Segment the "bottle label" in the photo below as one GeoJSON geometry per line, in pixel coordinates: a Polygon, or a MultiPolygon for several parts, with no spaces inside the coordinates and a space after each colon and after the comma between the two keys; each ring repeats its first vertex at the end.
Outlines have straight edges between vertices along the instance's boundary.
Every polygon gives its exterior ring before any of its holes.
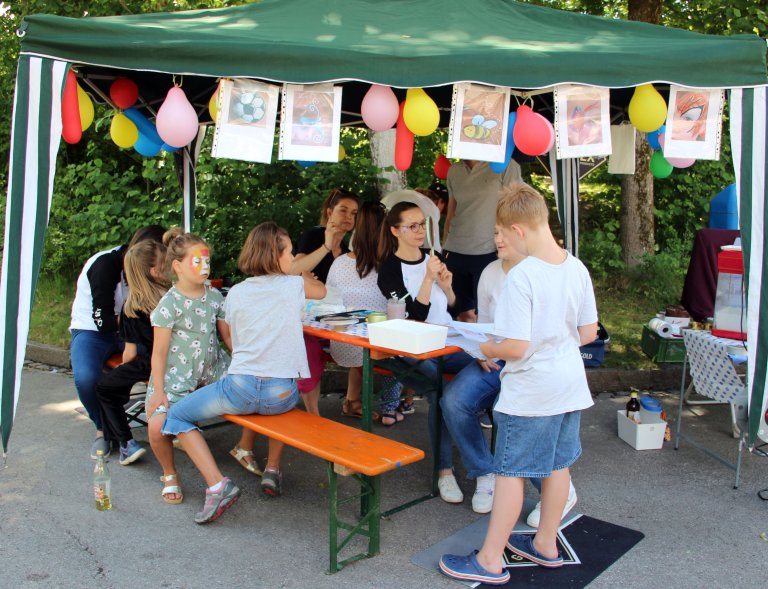
{"type": "Polygon", "coordinates": [[[641,422],[640,417],[639,411],[635,411],[627,410],[627,418],[633,421],[638,424],[641,422]]]}

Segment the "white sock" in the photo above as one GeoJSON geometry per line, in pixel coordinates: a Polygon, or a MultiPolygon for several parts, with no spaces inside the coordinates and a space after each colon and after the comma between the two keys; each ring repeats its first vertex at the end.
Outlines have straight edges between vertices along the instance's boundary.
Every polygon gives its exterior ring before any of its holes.
{"type": "Polygon", "coordinates": [[[215,493],[219,491],[220,491],[223,486],[224,482],[223,478],[221,481],[220,481],[216,484],[208,488],[208,491],[215,493]]]}

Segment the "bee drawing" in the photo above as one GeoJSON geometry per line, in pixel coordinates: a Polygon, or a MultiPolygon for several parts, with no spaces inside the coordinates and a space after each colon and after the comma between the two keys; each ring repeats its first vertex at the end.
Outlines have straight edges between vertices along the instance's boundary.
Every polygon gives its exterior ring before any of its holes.
{"type": "Polygon", "coordinates": [[[472,119],[472,124],[468,125],[463,128],[463,133],[467,138],[481,140],[488,138],[491,134],[491,130],[498,126],[498,121],[494,120],[486,120],[483,115],[477,114],[472,119]]]}

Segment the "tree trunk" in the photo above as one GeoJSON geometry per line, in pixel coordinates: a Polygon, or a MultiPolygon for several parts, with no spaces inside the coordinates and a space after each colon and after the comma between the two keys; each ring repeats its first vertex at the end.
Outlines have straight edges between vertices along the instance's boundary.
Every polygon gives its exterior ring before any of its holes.
{"type": "Polygon", "coordinates": [[[379,194],[382,196],[392,191],[401,190],[407,187],[406,174],[397,170],[394,166],[395,138],[396,131],[394,129],[377,133],[373,131],[369,132],[371,151],[373,164],[379,169],[377,173],[379,194]]]}
{"type": "MultiPolygon", "coordinates": [[[[651,151],[643,134],[636,143],[635,160],[636,164],[634,176],[623,176],[621,186],[620,240],[623,250],[623,258],[628,267],[636,266],[644,253],[653,254],[655,243],[653,209],[654,205],[653,180],[649,167],[651,151]]],[[[661,0],[628,0],[628,16],[630,20],[659,24],[661,15],[661,0]]]]}
{"type": "Polygon", "coordinates": [[[639,262],[645,253],[653,254],[654,248],[653,184],[653,178],[649,171],[649,166],[651,151],[644,136],[638,136],[635,151],[635,175],[622,175],[621,186],[620,232],[620,241],[622,248],[624,261],[628,267],[633,267],[639,262]]]}

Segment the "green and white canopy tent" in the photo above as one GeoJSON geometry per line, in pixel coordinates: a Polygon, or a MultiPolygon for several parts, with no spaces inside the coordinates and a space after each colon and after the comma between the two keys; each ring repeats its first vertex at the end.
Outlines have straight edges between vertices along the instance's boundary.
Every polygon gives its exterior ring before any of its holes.
{"type": "MultiPolygon", "coordinates": [[[[754,36],[715,37],[640,23],[599,18],[502,0],[264,0],[258,3],[225,9],[115,17],[73,19],[44,15],[30,16],[24,20],[14,105],[8,198],[0,296],[0,329],[5,336],[0,351],[2,371],[0,410],[3,449],[7,448],[18,397],[32,301],[41,260],[62,126],[60,105],[64,77],[71,66],[93,90],[106,79],[124,75],[137,81],[146,105],[157,105],[172,84],[173,76],[184,78],[183,88],[194,102],[207,102],[220,77],[243,77],[275,82],[304,83],[332,82],[343,84],[343,123],[359,123],[360,102],[370,82],[400,88],[425,87],[439,105],[449,110],[452,83],[470,82],[511,87],[518,91],[549,89],[562,82],[610,87],[613,108],[625,108],[634,86],[652,82],[662,89],[667,85],[729,89],[731,131],[738,184],[748,292],[748,327],[750,407],[750,441],[755,441],[766,402],[766,367],[768,363],[768,289],[762,290],[763,275],[768,276],[768,258],[765,252],[766,136],[766,44],[754,36]]],[[[573,174],[561,168],[559,177],[564,187],[573,174]]],[[[200,125],[211,122],[201,105],[200,125]]]]}

